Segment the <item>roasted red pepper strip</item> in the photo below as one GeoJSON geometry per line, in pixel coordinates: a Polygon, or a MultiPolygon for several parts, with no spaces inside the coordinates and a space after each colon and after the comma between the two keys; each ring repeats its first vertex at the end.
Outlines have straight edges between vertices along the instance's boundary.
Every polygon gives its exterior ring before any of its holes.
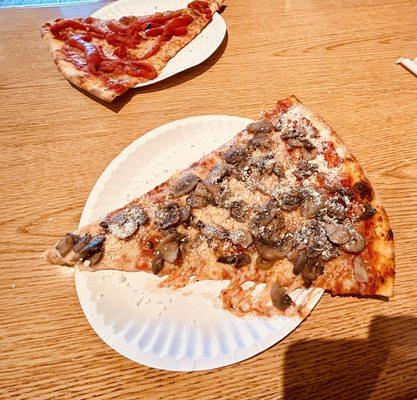
{"type": "Polygon", "coordinates": [[[144,60],[149,58],[157,53],[161,47],[164,41],[162,37],[159,37],[158,41],[156,42],[150,50],[141,57],[140,56],[139,60],[144,60]]]}
{"type": "Polygon", "coordinates": [[[126,58],[128,54],[126,48],[126,46],[122,43],[114,50],[113,54],[120,58],[126,58]]]}
{"type": "Polygon", "coordinates": [[[80,22],[73,20],[63,20],[51,25],[50,30],[52,34],[56,34],[60,32],[65,29],[70,28],[78,30],[85,30],[85,25],[80,22]]]}
{"type": "Polygon", "coordinates": [[[202,1],[196,0],[188,4],[188,7],[192,9],[199,14],[203,14],[205,15],[207,19],[211,20],[212,18],[212,12],[210,8],[208,3],[206,1],[202,1]]]}
{"type": "Polygon", "coordinates": [[[149,37],[154,37],[162,35],[164,32],[164,28],[162,27],[158,27],[156,28],[152,28],[146,31],[146,35],[149,37]]]}
{"type": "Polygon", "coordinates": [[[141,77],[149,79],[154,79],[157,75],[157,74],[154,68],[150,65],[146,63],[139,64],[141,63],[139,62],[132,62],[130,63],[125,65],[125,70],[128,75],[136,77],[141,77]]]}
{"type": "Polygon", "coordinates": [[[100,63],[102,59],[98,50],[96,46],[89,42],[90,41],[85,40],[86,38],[80,35],[75,35],[67,40],[67,44],[80,50],[84,52],[86,59],[88,69],[90,73],[95,74],[97,73],[100,63]]]}
{"type": "Polygon", "coordinates": [[[108,21],[107,23],[107,27],[112,31],[116,33],[123,33],[123,34],[127,33],[127,31],[129,27],[113,21],[108,21]]]}
{"type": "Polygon", "coordinates": [[[106,36],[106,33],[101,29],[91,25],[87,25],[81,22],[74,20],[63,20],[51,25],[50,30],[53,35],[57,38],[62,40],[61,32],[66,29],[70,29],[83,31],[91,33],[94,33],[96,37],[103,38],[106,36]]]}
{"type": "Polygon", "coordinates": [[[181,16],[172,20],[167,23],[165,27],[164,38],[165,40],[169,40],[174,34],[175,36],[175,30],[179,28],[184,28],[176,31],[182,33],[179,35],[184,35],[187,31],[186,26],[188,26],[193,20],[193,19],[190,15],[186,14],[186,15],[181,16]],[[185,28],[185,33],[184,31],[185,28]]]}
{"type": "Polygon", "coordinates": [[[147,37],[154,37],[163,35],[163,40],[169,40],[173,35],[182,36],[186,34],[187,30],[186,26],[187,26],[194,20],[192,16],[186,14],[168,21],[164,27],[153,28],[146,31],[147,37]]]}
{"type": "Polygon", "coordinates": [[[138,34],[128,37],[123,36],[115,33],[110,35],[106,36],[106,41],[110,44],[115,46],[119,46],[122,42],[126,47],[133,48],[139,44],[141,40],[138,34]]]}
{"type": "Polygon", "coordinates": [[[153,22],[163,24],[168,21],[172,19],[182,15],[182,12],[180,11],[172,11],[174,12],[170,12],[160,15],[153,16],[145,18],[142,22],[153,22]]]}
{"type": "Polygon", "coordinates": [[[187,34],[187,32],[188,32],[186,27],[176,27],[178,28],[173,28],[173,35],[178,36],[183,36],[187,34]]]}

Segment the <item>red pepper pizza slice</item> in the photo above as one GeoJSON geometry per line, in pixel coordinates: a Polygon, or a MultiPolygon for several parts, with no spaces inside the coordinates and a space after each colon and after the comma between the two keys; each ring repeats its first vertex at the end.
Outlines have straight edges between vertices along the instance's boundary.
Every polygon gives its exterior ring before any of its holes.
{"type": "Polygon", "coordinates": [[[252,314],[270,316],[284,312],[288,315],[304,311],[295,305],[291,293],[297,288],[323,288],[334,294],[380,295],[392,297],[395,271],[393,236],[387,216],[363,170],[335,133],[325,122],[292,96],[279,102],[273,110],[262,114],[260,119],[250,124],[232,140],[152,190],[95,222],[67,235],[45,253],[44,258],[48,263],[76,266],[83,270],[95,271],[105,269],[150,272],[166,278],[159,285],[177,288],[199,280],[229,280],[229,284],[220,295],[224,308],[238,315],[252,314]]]}
{"type": "Polygon", "coordinates": [[[212,0],[208,1],[191,1],[185,9],[140,17],[136,16],[128,16],[115,20],[103,20],[91,17],[70,19],[58,19],[52,23],[48,22],[42,27],[42,37],[48,44],[54,60],[62,74],[71,82],[77,86],[108,102],[137,84],[156,78],[170,59],[180,50],[195,38],[211,20],[213,13],[219,9],[224,0],[212,0]]]}

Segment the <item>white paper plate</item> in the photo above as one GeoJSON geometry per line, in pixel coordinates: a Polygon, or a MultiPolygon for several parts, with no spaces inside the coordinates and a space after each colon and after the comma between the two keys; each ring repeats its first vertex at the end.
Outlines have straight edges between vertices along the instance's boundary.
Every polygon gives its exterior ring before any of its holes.
{"type": "MultiPolygon", "coordinates": [[[[203,62],[219,47],[223,40],[226,33],[226,24],[223,18],[217,13],[215,13],[212,20],[197,37],[185,47],[178,52],[167,64],[157,78],[143,83],[138,84],[134,87],[143,87],[160,81],[203,62]]],[[[186,7],[191,0],[120,0],[103,7],[92,14],[92,17],[107,19],[119,18],[123,16],[134,15],[139,16],[152,14],[156,12],[170,11],[180,9],[186,7]]]]}
{"type": "MultiPolygon", "coordinates": [[[[250,357],[266,349],[283,338],[300,324],[301,318],[278,317],[271,319],[252,317],[239,318],[222,309],[218,294],[228,282],[202,281],[177,290],[155,288],[160,278],[143,272],[102,271],[93,273],[77,271],[75,277],[77,290],[80,302],[89,322],[98,335],[110,346],[121,354],[135,361],[155,368],[180,371],[204,370],[228,365],[250,357]]],[[[110,163],[92,190],[81,217],[80,226],[99,218],[109,211],[124,204],[130,199],[153,188],[164,181],[177,170],[184,168],[227,141],[251,121],[245,118],[226,116],[203,116],[183,119],[162,126],[144,135],[130,145],[110,163]]],[[[323,291],[319,288],[313,294],[308,308],[312,309],[321,297],[323,291]]],[[[299,291],[300,301],[309,291],[299,291]]]]}

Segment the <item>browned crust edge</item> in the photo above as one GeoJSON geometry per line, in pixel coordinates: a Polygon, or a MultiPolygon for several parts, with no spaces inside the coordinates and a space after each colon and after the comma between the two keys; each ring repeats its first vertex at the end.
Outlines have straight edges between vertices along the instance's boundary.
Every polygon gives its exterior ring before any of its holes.
{"type": "Polygon", "coordinates": [[[297,104],[301,105],[310,113],[310,117],[315,124],[318,122],[328,128],[335,144],[346,150],[345,164],[355,183],[362,180],[368,183],[372,189],[373,196],[370,202],[373,207],[377,209],[380,219],[374,222],[374,228],[376,236],[373,242],[372,252],[374,256],[372,259],[372,268],[381,274],[384,279],[383,283],[379,285],[374,294],[391,298],[394,294],[394,288],[395,276],[385,276],[385,272],[392,271],[395,273],[395,258],[394,243],[388,217],[370,180],[364,170],[349,150],[341,138],[329,125],[322,117],[307,107],[296,97],[293,95],[277,102],[277,107],[289,107],[297,104]]]}

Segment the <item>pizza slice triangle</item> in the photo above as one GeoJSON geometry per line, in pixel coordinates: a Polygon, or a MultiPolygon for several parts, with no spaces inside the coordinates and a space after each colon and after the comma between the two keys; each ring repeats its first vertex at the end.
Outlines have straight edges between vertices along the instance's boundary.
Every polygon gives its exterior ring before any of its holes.
{"type": "Polygon", "coordinates": [[[191,1],[185,9],[144,16],[126,16],[116,20],[104,20],[91,17],[70,19],[60,19],[45,24],[42,28],[42,36],[48,45],[54,60],[62,74],[72,83],[105,101],[109,102],[137,84],[156,78],[172,57],[195,38],[211,20],[213,13],[219,9],[224,0],[211,0],[209,1],[191,1]]]}
{"type": "Polygon", "coordinates": [[[272,111],[263,113],[260,119],[250,124],[230,141],[150,191],[93,223],[67,235],[44,254],[46,262],[78,267],[82,270],[94,271],[108,269],[127,271],[145,271],[165,278],[159,285],[177,288],[199,280],[229,280],[229,285],[219,294],[225,308],[239,315],[252,314],[271,316],[284,312],[288,315],[301,312],[290,295],[297,288],[323,288],[334,294],[347,294],[392,296],[395,271],[393,236],[387,216],[362,168],[327,123],[293,97],[279,101],[272,111]]]}

